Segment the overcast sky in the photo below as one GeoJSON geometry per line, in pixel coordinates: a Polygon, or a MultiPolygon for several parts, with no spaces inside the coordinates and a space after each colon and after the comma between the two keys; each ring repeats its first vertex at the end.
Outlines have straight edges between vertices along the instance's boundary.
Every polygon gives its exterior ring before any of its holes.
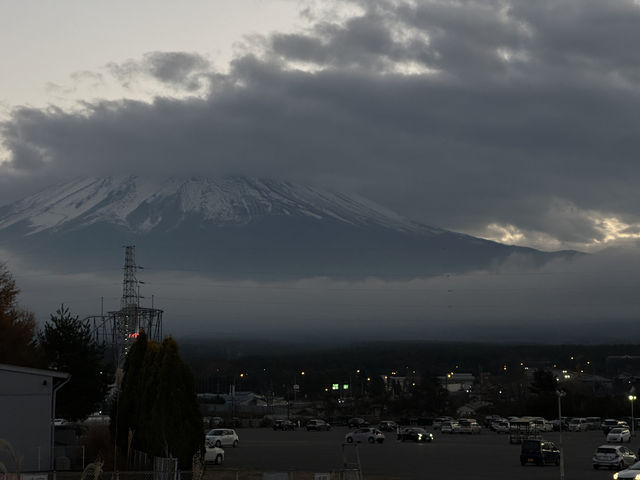
{"type": "Polygon", "coordinates": [[[425,1],[381,0],[303,2],[246,0],[230,2],[184,1],[45,2],[8,0],[0,4],[0,58],[4,59],[0,87],[3,122],[1,126],[0,202],[7,203],[49,183],[81,175],[103,175],[121,171],[202,174],[242,173],[304,181],[360,193],[415,220],[504,242],[547,249],[574,248],[590,252],[622,242],[634,244],[640,233],[640,163],[636,160],[640,138],[640,60],[631,46],[640,42],[640,3],[633,0],[494,0],[425,1]]]}
{"type": "MultiPolygon", "coordinates": [[[[637,242],[640,237],[640,131],[640,58],[633,47],[640,44],[640,0],[368,0],[268,1],[150,0],[105,2],[6,0],[0,2],[0,204],[12,202],[48,185],[80,176],[121,173],[199,175],[245,174],[306,182],[362,195],[417,221],[507,243],[549,250],[566,249],[606,253],[573,266],[549,267],[548,272],[526,273],[517,282],[511,276],[416,280],[416,285],[390,283],[323,286],[322,282],[281,286],[233,285],[238,296],[254,299],[259,313],[285,319],[299,317],[300,291],[309,296],[305,305],[342,307],[338,311],[314,310],[323,325],[362,321],[361,307],[376,299],[386,306],[376,310],[382,323],[388,310],[403,304],[407,323],[429,312],[430,318],[488,319],[507,320],[525,305],[532,317],[553,323],[557,318],[637,318],[637,242]],[[272,297],[274,287],[284,302],[276,305],[260,297],[272,297]]],[[[44,290],[54,303],[65,296],[51,285],[51,272],[32,272],[18,282],[32,301],[44,290]]],[[[258,312],[238,312],[236,302],[218,303],[217,317],[242,315],[245,320],[258,312]]],[[[178,302],[194,292],[167,286],[164,295],[178,302]]],[[[119,272],[108,281],[118,296],[119,272]]],[[[80,277],[76,286],[91,286],[93,279],[80,277]]],[[[96,288],[106,289],[106,279],[94,279],[96,288]]],[[[47,304],[40,311],[56,310],[47,304]]]]}

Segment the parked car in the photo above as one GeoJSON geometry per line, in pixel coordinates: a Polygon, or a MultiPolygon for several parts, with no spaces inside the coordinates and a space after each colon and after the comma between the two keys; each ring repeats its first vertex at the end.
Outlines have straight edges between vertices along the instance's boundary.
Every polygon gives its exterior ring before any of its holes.
{"type": "Polygon", "coordinates": [[[363,442],[374,443],[383,443],[385,439],[385,435],[379,430],[375,428],[368,427],[364,427],[356,430],[345,435],[345,441],[348,443],[352,443],[354,442],[359,443],[363,442]]]}
{"type": "Polygon", "coordinates": [[[433,420],[432,424],[432,428],[435,430],[439,430],[444,422],[448,422],[453,420],[453,418],[448,416],[444,416],[442,417],[438,417],[433,420]]]}
{"type": "Polygon", "coordinates": [[[604,435],[607,435],[612,428],[619,427],[619,423],[622,423],[618,420],[609,418],[602,421],[601,426],[602,432],[603,430],[604,435]]]}
{"type": "Polygon", "coordinates": [[[522,441],[520,460],[521,465],[524,466],[531,463],[541,466],[551,464],[556,465],[560,465],[560,450],[554,443],[544,440],[537,440],[527,439],[522,441]]]}
{"type": "Polygon", "coordinates": [[[624,446],[610,445],[602,445],[597,448],[592,460],[593,468],[596,469],[603,467],[620,470],[636,462],[638,457],[630,450],[624,446]]]}
{"type": "Polygon", "coordinates": [[[627,428],[623,428],[617,427],[611,429],[607,435],[606,440],[608,442],[614,443],[631,442],[631,431],[627,428]]]}
{"type": "Polygon", "coordinates": [[[398,426],[399,425],[395,422],[386,420],[388,421],[381,421],[378,426],[378,428],[382,431],[391,432],[395,432],[398,426]]]}
{"type": "Polygon", "coordinates": [[[528,439],[541,440],[542,438],[536,427],[529,419],[515,417],[510,419],[509,442],[513,444],[517,444],[522,443],[523,440],[528,439]]]}
{"type": "Polygon", "coordinates": [[[449,434],[458,433],[460,428],[460,427],[457,421],[447,421],[443,422],[440,428],[441,429],[441,433],[445,434],[445,433],[449,434]]]}
{"type": "Polygon", "coordinates": [[[477,434],[481,433],[481,428],[477,421],[473,419],[459,419],[458,422],[459,427],[457,433],[477,434]]]}
{"type": "Polygon", "coordinates": [[[239,438],[235,430],[231,429],[211,429],[206,435],[205,439],[207,445],[213,447],[231,446],[235,448],[239,446],[239,438]]]}
{"type": "Polygon", "coordinates": [[[624,470],[614,473],[613,480],[633,479],[634,480],[640,475],[640,462],[636,462],[624,470]]]}
{"type": "Polygon", "coordinates": [[[399,438],[402,442],[406,441],[423,442],[429,442],[433,441],[434,437],[432,433],[428,432],[422,428],[418,427],[409,427],[404,429],[400,433],[399,438]]]}
{"type": "Polygon", "coordinates": [[[510,425],[509,421],[505,420],[501,420],[501,421],[494,422],[492,425],[492,430],[498,433],[505,433],[505,434],[509,433],[510,429],[510,425]]]}
{"type": "Polygon", "coordinates": [[[222,464],[224,460],[224,450],[218,447],[212,446],[210,448],[207,444],[204,457],[204,463],[222,464]]]}
{"type": "Polygon", "coordinates": [[[288,430],[292,430],[291,431],[296,429],[296,424],[292,421],[279,419],[274,421],[273,426],[273,430],[281,430],[283,431],[288,430]]]}
{"type": "Polygon", "coordinates": [[[586,418],[588,425],[589,430],[597,430],[601,428],[601,425],[602,421],[601,417],[595,417],[591,416],[593,417],[586,417],[586,418]]]}
{"type": "Polygon", "coordinates": [[[363,427],[368,426],[368,422],[364,419],[362,418],[356,417],[348,420],[347,425],[350,428],[361,428],[363,427]]]}
{"type": "Polygon", "coordinates": [[[588,424],[586,418],[582,417],[575,417],[577,418],[573,418],[569,421],[568,428],[569,431],[578,432],[584,431],[588,430],[588,424]]]}
{"type": "Polygon", "coordinates": [[[531,420],[534,425],[539,432],[550,432],[554,430],[554,428],[553,424],[549,421],[543,418],[539,417],[535,417],[531,419],[531,420]]]}
{"type": "Polygon", "coordinates": [[[321,430],[327,431],[331,430],[331,425],[329,424],[325,421],[321,419],[312,419],[307,422],[306,427],[307,431],[323,431],[321,430]]]}
{"type": "Polygon", "coordinates": [[[503,419],[501,416],[497,415],[488,415],[484,418],[484,422],[483,422],[485,427],[491,429],[492,424],[503,419]]]}
{"type": "Polygon", "coordinates": [[[209,427],[210,428],[220,427],[224,425],[224,420],[223,418],[218,416],[213,416],[215,417],[205,417],[204,420],[205,426],[209,427]]]}

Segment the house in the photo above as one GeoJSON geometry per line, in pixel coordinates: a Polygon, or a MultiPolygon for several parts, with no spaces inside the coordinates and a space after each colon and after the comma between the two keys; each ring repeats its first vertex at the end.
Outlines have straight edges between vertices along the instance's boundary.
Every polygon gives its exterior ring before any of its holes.
{"type": "MultiPolygon", "coordinates": [[[[29,368],[4,364],[0,364],[0,438],[7,440],[11,445],[17,457],[23,457],[20,468],[22,472],[35,472],[53,470],[54,424],[56,397],[57,391],[67,383],[70,378],[69,374],[56,371],[29,368]]],[[[15,459],[9,451],[0,451],[0,460],[6,467],[9,472],[16,471],[15,459]]]]}

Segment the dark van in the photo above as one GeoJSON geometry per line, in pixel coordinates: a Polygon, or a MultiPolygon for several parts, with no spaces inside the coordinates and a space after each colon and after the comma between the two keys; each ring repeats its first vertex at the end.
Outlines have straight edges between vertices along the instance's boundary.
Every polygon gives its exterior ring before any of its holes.
{"type": "Polygon", "coordinates": [[[554,443],[544,440],[538,440],[526,439],[522,441],[520,460],[521,465],[533,464],[541,466],[544,465],[559,465],[560,461],[560,451],[554,443]]]}

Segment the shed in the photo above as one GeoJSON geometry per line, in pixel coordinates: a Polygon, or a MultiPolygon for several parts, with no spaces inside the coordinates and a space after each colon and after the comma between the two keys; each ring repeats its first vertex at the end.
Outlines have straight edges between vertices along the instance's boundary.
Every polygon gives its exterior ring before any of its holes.
{"type": "MultiPolygon", "coordinates": [[[[4,364],[0,364],[0,438],[9,441],[17,457],[23,457],[20,468],[22,472],[35,472],[53,470],[54,425],[56,393],[70,378],[69,373],[4,364]]],[[[9,471],[16,471],[15,461],[8,452],[1,451],[0,462],[3,462],[9,471]]]]}

